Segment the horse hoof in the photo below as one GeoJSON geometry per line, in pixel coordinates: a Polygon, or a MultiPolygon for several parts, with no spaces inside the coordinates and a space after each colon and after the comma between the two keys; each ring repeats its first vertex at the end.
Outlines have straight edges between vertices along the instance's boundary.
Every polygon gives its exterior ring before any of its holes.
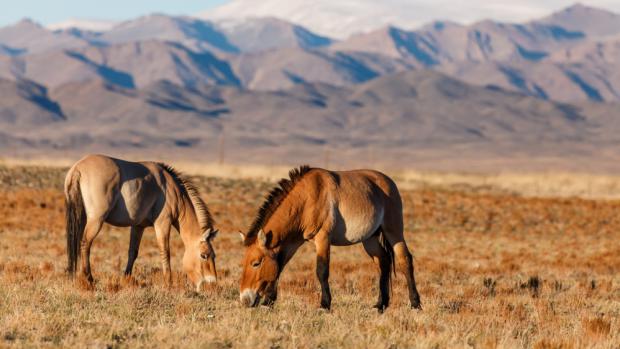
{"type": "Polygon", "coordinates": [[[79,278],[75,280],[79,288],[86,291],[94,291],[95,289],[95,285],[94,280],[90,280],[86,278],[79,278]]]}
{"type": "Polygon", "coordinates": [[[372,307],[375,308],[379,314],[383,314],[386,309],[387,309],[387,305],[381,304],[377,304],[372,307]]]}

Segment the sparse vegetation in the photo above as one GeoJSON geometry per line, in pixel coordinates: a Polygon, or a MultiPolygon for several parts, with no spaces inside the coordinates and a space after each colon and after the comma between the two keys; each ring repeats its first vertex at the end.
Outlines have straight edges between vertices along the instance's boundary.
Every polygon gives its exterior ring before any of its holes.
{"type": "Polygon", "coordinates": [[[63,169],[0,167],[0,346],[153,347],[201,347],[212,348],[281,347],[425,347],[453,347],[616,348],[620,342],[620,213],[620,202],[564,198],[525,197],[497,187],[441,185],[436,183],[404,186],[406,237],[415,256],[416,276],[423,303],[423,311],[409,310],[404,277],[399,274],[394,283],[392,304],[382,316],[371,308],[377,296],[377,269],[360,246],[345,249],[333,248],[331,280],[333,301],[331,313],[318,311],[319,286],[314,274],[314,254],[310,245],[303,247],[283,273],[278,300],[274,308],[245,309],[238,303],[238,285],[242,248],[236,231],[247,228],[272,181],[268,180],[202,177],[195,178],[222,232],[215,242],[220,283],[203,293],[195,293],[180,271],[182,244],[178,235],[172,238],[174,283],[171,289],[164,288],[153,230],[146,230],[133,280],[122,278],[129,239],[129,230],[106,227],[97,239],[93,250],[95,290],[86,290],[67,278],[65,271],[63,169]]]}

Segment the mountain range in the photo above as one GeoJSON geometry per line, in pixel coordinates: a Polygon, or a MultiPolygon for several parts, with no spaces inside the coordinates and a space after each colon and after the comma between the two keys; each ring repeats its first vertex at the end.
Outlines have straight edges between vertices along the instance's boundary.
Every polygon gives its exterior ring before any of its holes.
{"type": "Polygon", "coordinates": [[[211,20],[155,14],[124,22],[102,32],[73,28],[52,31],[27,19],[0,30],[0,76],[9,79],[25,78],[51,87],[92,77],[125,85],[133,82],[138,87],[163,79],[170,79],[190,85],[197,81],[225,85],[234,84],[254,90],[274,90],[287,89],[301,82],[321,82],[341,86],[348,86],[384,76],[414,69],[432,69],[477,85],[493,85],[538,97],[567,102],[578,100],[603,101],[620,101],[620,15],[582,5],[575,5],[541,19],[521,24],[495,22],[488,20],[466,25],[438,20],[413,31],[390,26],[340,40],[317,34],[299,25],[273,18],[234,18],[211,20]],[[61,69],[47,69],[57,66],[61,69]]]}
{"type": "Polygon", "coordinates": [[[585,158],[597,168],[610,169],[617,141],[620,95],[620,14],[577,4],[538,20],[516,24],[486,20],[467,25],[439,20],[413,30],[393,25],[345,37],[341,31],[317,33],[297,23],[269,17],[234,16],[230,6],[196,18],[152,14],[95,31],[76,26],[59,26],[54,31],[28,19],[0,29],[0,144],[5,153],[36,154],[46,151],[76,152],[84,149],[160,153],[166,149],[182,148],[186,154],[217,156],[223,138],[232,161],[252,161],[264,156],[284,162],[319,161],[338,148],[349,162],[370,156],[388,166],[405,160],[431,168],[458,168],[467,161],[509,163],[521,165],[531,158],[544,159],[532,168],[552,164],[571,169],[575,158],[585,158]]]}

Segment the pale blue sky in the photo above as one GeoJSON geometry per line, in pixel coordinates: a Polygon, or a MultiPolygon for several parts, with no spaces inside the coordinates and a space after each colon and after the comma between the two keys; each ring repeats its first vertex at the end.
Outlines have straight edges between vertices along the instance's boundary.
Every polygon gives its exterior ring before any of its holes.
{"type": "Polygon", "coordinates": [[[11,24],[27,17],[46,25],[61,22],[71,18],[99,19],[110,20],[124,20],[155,12],[177,15],[189,15],[199,13],[213,7],[227,2],[229,0],[0,0],[0,26],[11,24]]]}
{"type": "MultiPolygon", "coordinates": [[[[234,0],[0,0],[0,27],[15,23],[26,17],[30,18],[44,25],[49,25],[76,18],[80,19],[111,20],[115,21],[126,20],[157,12],[172,15],[195,15],[234,0]]],[[[516,22],[541,17],[575,2],[580,1],[592,6],[604,8],[620,13],[620,0],[389,0],[394,4],[416,5],[416,10],[412,17],[419,18],[419,23],[415,22],[410,27],[428,22],[435,19],[446,19],[465,23],[487,18],[516,22]]],[[[350,5],[356,1],[368,3],[387,0],[247,0],[238,1],[243,7],[269,3],[272,11],[266,15],[274,15],[273,11],[278,8],[271,5],[280,3],[284,9],[287,3],[292,2],[298,3],[304,1],[320,3],[340,2],[350,5]]]]}

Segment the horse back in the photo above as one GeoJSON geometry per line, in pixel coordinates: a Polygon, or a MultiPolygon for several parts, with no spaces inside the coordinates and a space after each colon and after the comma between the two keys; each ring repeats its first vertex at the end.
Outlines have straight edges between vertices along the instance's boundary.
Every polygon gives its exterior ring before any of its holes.
{"type": "Polygon", "coordinates": [[[76,172],[79,172],[82,184],[86,183],[90,183],[94,186],[104,189],[118,188],[122,184],[132,180],[155,181],[162,182],[162,170],[157,163],[149,162],[133,162],[97,154],[93,154],[86,156],[74,164],[68,173],[67,180],[76,172]]]}
{"type": "Polygon", "coordinates": [[[80,183],[87,213],[94,216],[101,215],[105,216],[105,221],[111,224],[119,226],[140,225],[147,223],[152,220],[154,206],[158,204],[163,207],[165,199],[166,178],[158,164],[150,162],[132,162],[101,155],[89,155],[77,162],[67,175],[74,175],[75,171],[79,173],[80,183]]]}
{"type": "Polygon", "coordinates": [[[320,180],[309,178],[310,184],[322,188],[313,190],[322,194],[313,196],[317,199],[315,209],[318,213],[315,218],[323,219],[325,215],[329,216],[328,222],[332,222],[332,243],[336,245],[346,245],[363,241],[376,232],[386,216],[402,216],[402,206],[401,199],[395,184],[388,176],[380,172],[373,170],[329,171],[317,168],[315,176],[322,178],[320,180]],[[321,211],[326,209],[326,215],[321,211]]]}
{"type": "Polygon", "coordinates": [[[332,175],[336,180],[337,186],[338,198],[343,201],[350,201],[354,203],[365,204],[370,204],[374,206],[381,205],[386,205],[396,203],[400,203],[400,195],[397,186],[391,178],[381,172],[374,170],[363,169],[361,170],[339,171],[331,171],[332,175]]]}

